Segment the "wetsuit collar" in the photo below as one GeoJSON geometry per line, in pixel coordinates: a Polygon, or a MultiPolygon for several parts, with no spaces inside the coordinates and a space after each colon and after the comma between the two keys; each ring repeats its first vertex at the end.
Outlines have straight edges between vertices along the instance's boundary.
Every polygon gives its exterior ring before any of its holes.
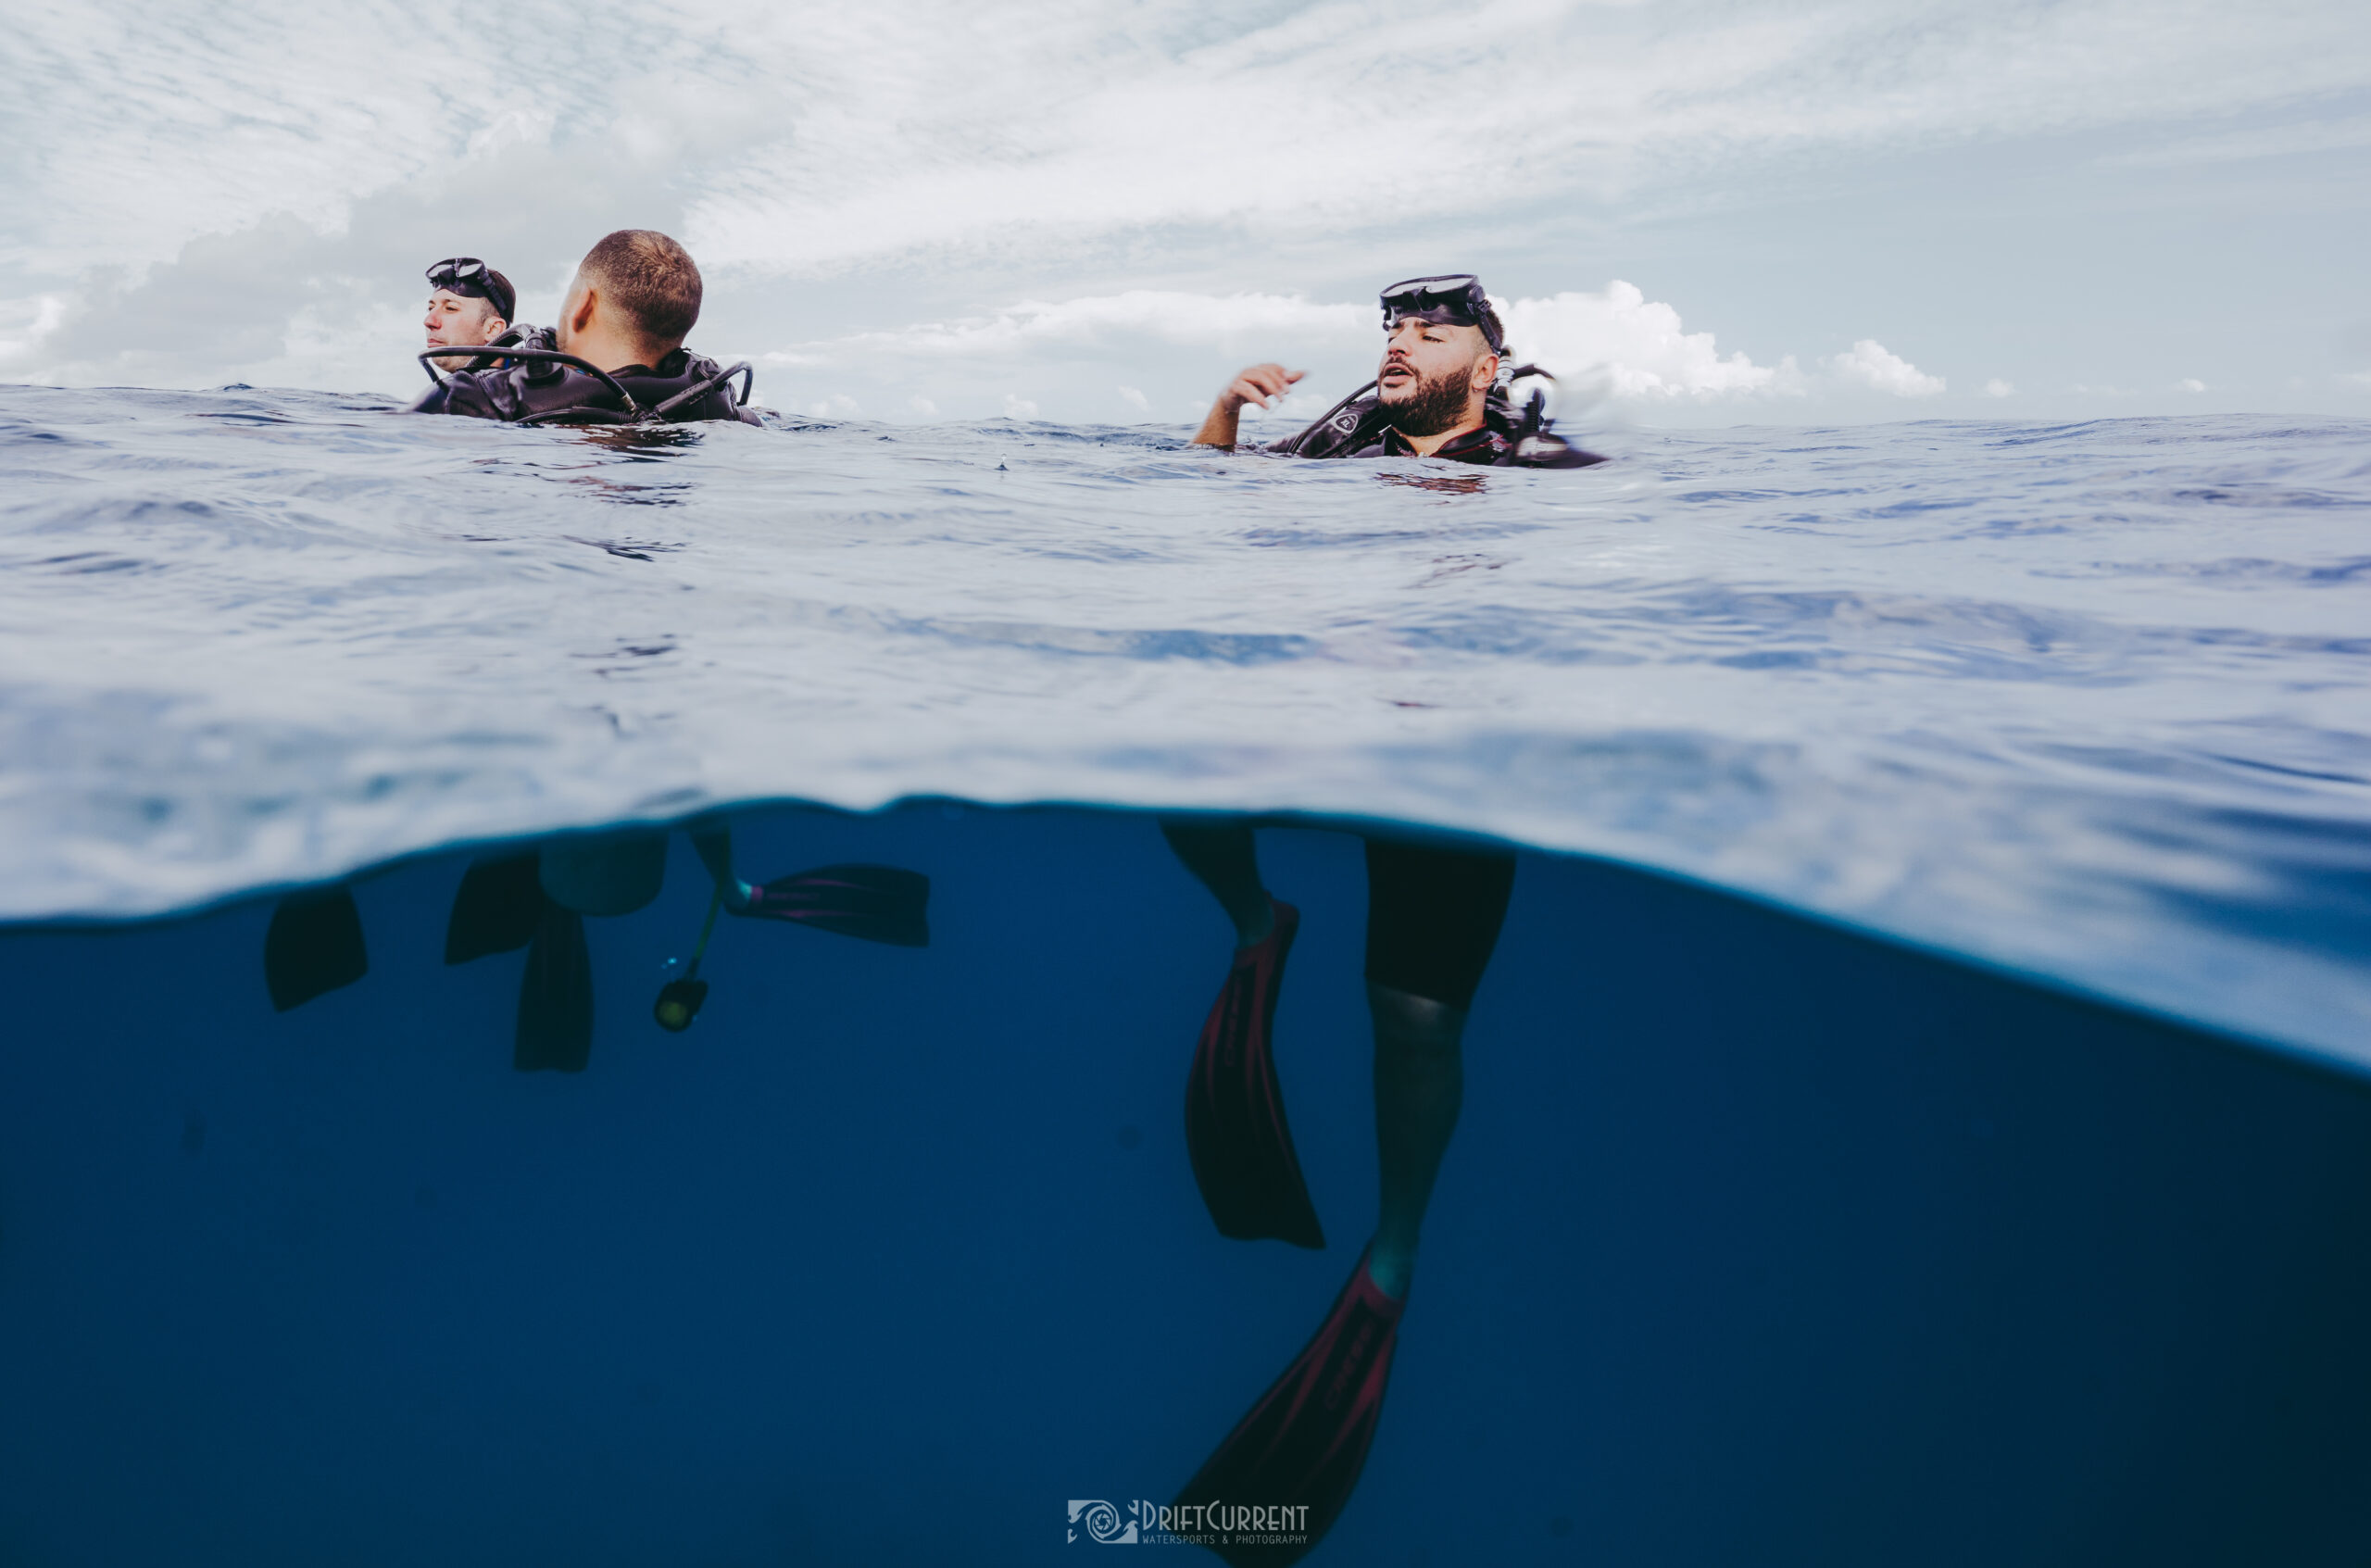
{"type": "MultiPolygon", "coordinates": [[[[1431,456],[1461,461],[1492,460],[1499,451],[1497,439],[1487,423],[1460,433],[1436,450],[1431,456]]],[[[1403,433],[1395,426],[1386,426],[1383,434],[1384,456],[1409,457],[1421,456],[1403,433]]]]}

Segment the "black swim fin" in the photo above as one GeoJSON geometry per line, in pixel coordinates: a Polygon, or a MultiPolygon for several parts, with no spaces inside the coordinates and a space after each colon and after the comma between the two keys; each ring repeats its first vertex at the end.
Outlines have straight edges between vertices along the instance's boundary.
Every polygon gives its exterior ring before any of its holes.
{"type": "Polygon", "coordinates": [[[368,961],[358,912],[349,890],[341,884],[286,895],[275,908],[265,940],[264,963],[267,984],[275,1010],[284,1012],[326,993],[355,983],[367,974],[368,961]]]}
{"type": "Polygon", "coordinates": [[[527,946],[536,934],[546,900],[539,883],[539,856],[530,851],[478,859],[468,868],[454,901],[448,921],[444,960],[449,966],[527,946]]]}
{"type": "Polygon", "coordinates": [[[1346,1508],[1358,1484],[1379,1421],[1404,1306],[1376,1286],[1363,1257],[1314,1336],[1215,1450],[1176,1499],[1181,1509],[1216,1503],[1220,1516],[1200,1515],[1207,1545],[1234,1568],[1293,1564],[1315,1548],[1346,1508]],[[1249,1527],[1224,1511],[1244,1507],[1289,1510],[1284,1528],[1249,1527]]]}
{"type": "Polygon", "coordinates": [[[909,870],[871,864],[836,864],[775,879],[754,889],[748,904],[731,912],[745,917],[779,920],[884,944],[918,947],[929,946],[926,909],[930,887],[928,876],[909,870]]]}
{"type": "Polygon", "coordinates": [[[1207,1208],[1221,1234],[1237,1239],[1278,1238],[1299,1247],[1321,1250],[1327,1245],[1292,1142],[1272,1047],[1273,1022],[1286,963],[1296,938],[1299,918],[1295,906],[1272,898],[1274,924],[1271,934],[1250,948],[1237,948],[1225,984],[1206,1020],[1189,1073],[1185,1119],[1188,1154],[1207,1208]]]}
{"type": "Polygon", "coordinates": [[[530,946],[521,985],[514,1044],[514,1069],[522,1072],[546,1071],[581,1072],[587,1066],[592,1039],[594,1001],[591,967],[582,916],[545,898],[530,946]]]}

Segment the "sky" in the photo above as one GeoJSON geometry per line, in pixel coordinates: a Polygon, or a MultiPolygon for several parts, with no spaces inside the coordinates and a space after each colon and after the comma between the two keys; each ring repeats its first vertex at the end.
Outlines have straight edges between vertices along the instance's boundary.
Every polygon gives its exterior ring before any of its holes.
{"type": "Polygon", "coordinates": [[[548,323],[577,257],[612,228],[657,228],[683,239],[704,270],[708,299],[692,347],[756,363],[759,402],[809,414],[907,422],[1011,417],[1120,424],[1191,422],[1236,368],[1272,358],[1312,373],[1276,420],[1312,415],[1368,377],[1381,345],[1375,290],[1408,275],[1474,270],[1501,302],[1517,354],[1556,371],[1567,417],[1654,426],[2216,412],[2371,413],[2371,6],[2355,0],[1484,0],[1466,6],[1115,0],[808,6],[333,0],[17,0],[0,83],[0,381],[197,387],[235,383],[409,395],[430,261],[481,255],[519,282],[522,320],[548,323]]]}

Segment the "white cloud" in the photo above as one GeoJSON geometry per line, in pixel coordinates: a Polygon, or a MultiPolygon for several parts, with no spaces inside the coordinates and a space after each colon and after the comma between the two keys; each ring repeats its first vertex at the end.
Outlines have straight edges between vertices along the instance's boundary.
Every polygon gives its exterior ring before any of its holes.
{"type": "MultiPolygon", "coordinates": [[[[546,320],[574,257],[609,227],[657,226],[685,237],[709,271],[710,318],[734,342],[784,343],[765,363],[808,402],[841,388],[876,408],[904,408],[915,384],[954,417],[977,417],[1010,395],[1085,418],[1108,414],[1115,378],[1161,410],[1208,399],[1209,358],[1300,353],[1329,383],[1372,358],[1373,303],[1314,304],[1367,274],[1475,263],[1536,291],[1533,353],[1600,368],[1606,389],[1639,406],[1679,411],[1820,388],[1786,359],[1759,364],[1642,297],[1546,292],[1607,275],[1560,271],[1555,255],[1599,254],[1632,218],[1734,211],[1775,171],[2104,128],[2171,141],[2177,161],[2359,144],[2371,82],[2371,9],[2316,0],[2053,0],[2004,6],[1981,0],[1667,0],[1652,5],[1476,0],[1448,38],[1419,0],[1313,0],[1288,9],[1233,0],[1044,0],[1022,29],[994,9],[935,0],[859,11],[646,0],[630,29],[574,0],[514,0],[501,13],[509,48],[419,54],[424,36],[476,37],[483,18],[447,0],[174,7],[156,0],[91,0],[12,12],[0,209],[0,373],[20,378],[200,384],[231,380],[405,390],[418,382],[406,325],[428,258],[483,253],[522,284],[521,315],[546,320]],[[1361,171],[1427,167],[1448,147],[1486,147],[1411,209],[1402,182],[1361,171]],[[1129,369],[1096,365],[1074,406],[1051,389],[1052,366],[1125,356],[1129,369]],[[846,367],[858,339],[908,366],[868,380],[846,367]],[[1044,366],[1048,385],[998,377],[995,366],[1044,366]],[[968,363],[943,386],[914,365],[968,363]]],[[[1731,344],[1768,321],[1720,320],[1731,344]]]]}
{"type": "Polygon", "coordinates": [[[1873,339],[1861,339],[1855,343],[1850,352],[1832,358],[1829,365],[1841,379],[1884,393],[1903,397],[1923,397],[1938,395],[1947,390],[1944,379],[1921,372],[1910,362],[1895,355],[1873,339]]]}
{"type": "Polygon", "coordinates": [[[857,400],[844,394],[834,394],[806,405],[807,411],[817,418],[855,418],[860,416],[861,408],[857,400]]]}
{"type": "Polygon", "coordinates": [[[1036,402],[1012,395],[1007,395],[1003,401],[1004,417],[1013,420],[1035,420],[1039,414],[1039,407],[1036,402]]]}
{"type": "Polygon", "coordinates": [[[924,419],[936,419],[940,413],[935,402],[930,398],[920,395],[915,395],[910,398],[908,406],[912,412],[924,419]]]}
{"type": "Polygon", "coordinates": [[[1997,377],[1987,381],[1981,390],[1981,395],[1990,398],[2003,398],[2013,395],[2015,391],[2013,384],[2005,380],[1997,377]]]}
{"type": "Polygon", "coordinates": [[[1117,389],[1118,395],[1123,403],[1139,411],[1148,411],[1149,404],[1146,395],[1139,389],[1121,384],[1117,389]]]}
{"type": "Polygon", "coordinates": [[[0,304],[0,367],[10,366],[20,360],[30,360],[39,353],[46,340],[66,319],[69,302],[63,295],[46,294],[0,304]]]}
{"type": "MultiPolygon", "coordinates": [[[[1741,7],[1713,0],[1637,6],[1476,0],[1445,45],[1431,7],[1412,0],[1321,0],[1286,13],[1181,0],[1122,6],[1046,0],[1021,29],[995,9],[932,0],[890,8],[721,8],[694,0],[645,0],[629,29],[568,0],[513,0],[501,18],[513,48],[441,50],[423,67],[422,37],[479,37],[483,19],[467,7],[264,1],[232,8],[94,0],[12,12],[7,144],[26,150],[6,207],[6,255],[54,272],[167,259],[200,232],[237,231],[284,211],[324,234],[342,231],[357,203],[521,149],[593,148],[612,163],[664,165],[691,214],[689,240],[716,262],[773,271],[844,270],[875,257],[985,253],[1077,259],[1076,241],[1213,225],[1240,240],[1388,232],[1406,213],[1394,181],[1311,178],[1349,147],[1363,169],[1416,167],[1450,144],[1495,148],[1428,194],[1442,214],[1528,210],[1566,194],[1668,186],[1675,175],[1836,147],[1883,148],[2239,113],[2371,87],[2371,53],[2360,7],[2274,0],[2241,8],[2208,0],[2080,0],[2004,6],[1976,0],[1829,0],[1818,6],[1741,7]],[[1244,129],[1223,156],[1199,156],[1216,125],[1244,129]]],[[[2350,122],[2254,133],[2307,140],[2353,136],[2350,122]]],[[[513,205],[550,202],[556,187],[518,184],[513,205]]]]}
{"type": "Polygon", "coordinates": [[[2183,378],[2174,383],[2172,388],[2176,392],[2193,395],[2205,393],[2208,389],[2206,383],[2195,378],[2183,378]]]}
{"type": "Polygon", "coordinates": [[[1617,398],[1646,403],[1712,399],[1745,395],[1800,392],[1800,382],[1791,358],[1774,367],[1755,365],[1742,351],[1721,357],[1712,332],[1686,332],[1676,308],[1665,303],[1648,301],[1637,286],[1616,279],[1600,293],[1563,293],[1546,298],[1499,302],[1512,348],[1519,358],[1535,360],[1559,377],[1581,383],[1597,381],[1617,398]]]}

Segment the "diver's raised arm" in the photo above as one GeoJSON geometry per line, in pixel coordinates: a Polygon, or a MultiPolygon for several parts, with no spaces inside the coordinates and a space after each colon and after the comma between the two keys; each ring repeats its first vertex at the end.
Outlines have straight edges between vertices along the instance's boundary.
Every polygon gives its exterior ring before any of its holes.
{"type": "Polygon", "coordinates": [[[1271,399],[1281,401],[1293,383],[1304,378],[1306,371],[1289,370],[1276,363],[1265,363],[1246,369],[1221,393],[1193,440],[1194,444],[1230,447],[1236,444],[1240,412],[1246,403],[1257,402],[1264,408],[1271,407],[1271,399]]]}

